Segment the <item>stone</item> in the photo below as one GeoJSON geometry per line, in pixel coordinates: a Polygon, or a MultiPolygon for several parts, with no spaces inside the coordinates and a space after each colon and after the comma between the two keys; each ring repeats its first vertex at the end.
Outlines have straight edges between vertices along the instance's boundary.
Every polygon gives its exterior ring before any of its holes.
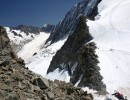
{"type": "Polygon", "coordinates": [[[33,84],[39,87],[41,88],[39,89],[45,89],[49,88],[49,83],[47,79],[44,78],[40,79],[42,78],[37,78],[33,80],[33,84]]]}
{"type": "Polygon", "coordinates": [[[22,74],[18,71],[14,71],[12,76],[16,79],[20,81],[22,81],[24,78],[22,74]]]}
{"type": "Polygon", "coordinates": [[[54,100],[55,100],[54,95],[52,92],[49,91],[46,93],[49,99],[54,100]]]}
{"type": "Polygon", "coordinates": [[[20,100],[19,96],[17,94],[13,93],[9,93],[5,100],[20,100]]]}
{"type": "Polygon", "coordinates": [[[4,90],[8,92],[11,92],[13,90],[11,86],[10,88],[10,86],[3,83],[0,83],[0,90],[4,90]]]}
{"type": "Polygon", "coordinates": [[[0,61],[0,66],[4,66],[8,65],[9,61],[7,61],[3,60],[5,61],[0,61]]]}
{"type": "Polygon", "coordinates": [[[17,61],[19,64],[24,65],[25,65],[25,63],[23,59],[19,58],[17,61]]]}
{"type": "Polygon", "coordinates": [[[5,95],[5,92],[1,90],[0,91],[0,100],[2,100],[1,97],[2,99],[5,95]]]}

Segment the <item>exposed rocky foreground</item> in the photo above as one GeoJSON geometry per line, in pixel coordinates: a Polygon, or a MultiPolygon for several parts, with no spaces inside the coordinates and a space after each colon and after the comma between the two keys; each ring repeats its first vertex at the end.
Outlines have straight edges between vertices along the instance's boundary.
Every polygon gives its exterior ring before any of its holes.
{"type": "Polygon", "coordinates": [[[23,60],[17,57],[15,53],[13,51],[9,43],[10,41],[4,28],[2,27],[0,27],[0,100],[93,100],[93,98],[91,94],[87,94],[87,92],[84,92],[81,88],[75,87],[71,84],[63,82],[56,80],[53,82],[42,77],[28,70],[28,68],[26,68],[23,60]]]}

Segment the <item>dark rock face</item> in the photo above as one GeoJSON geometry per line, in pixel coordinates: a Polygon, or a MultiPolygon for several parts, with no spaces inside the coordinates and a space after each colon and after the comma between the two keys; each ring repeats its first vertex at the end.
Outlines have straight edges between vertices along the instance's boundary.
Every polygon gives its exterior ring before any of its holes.
{"type": "Polygon", "coordinates": [[[79,3],[75,6],[66,14],[64,19],[56,25],[55,29],[52,31],[50,36],[46,42],[46,43],[50,41],[51,41],[51,44],[65,38],[66,37],[71,34],[72,34],[76,27],[74,26],[77,24],[78,20],[81,15],[84,16],[85,16],[90,19],[93,20],[94,20],[94,18],[98,13],[98,9],[97,7],[98,3],[102,0],[85,0],[79,3]]]}
{"type": "Polygon", "coordinates": [[[96,47],[94,43],[88,43],[89,41],[93,39],[88,30],[88,28],[86,24],[86,18],[82,16],[81,16],[76,26],[75,30],[72,35],[70,35],[65,43],[59,51],[58,50],[56,54],[53,58],[50,65],[48,70],[47,73],[52,72],[57,68],[59,68],[59,70],[63,70],[63,69],[67,70],[70,76],[71,76],[71,80],[70,80],[73,84],[77,83],[79,79],[81,80],[78,85],[82,87],[87,86],[90,88],[95,89],[99,91],[101,90],[105,90],[105,86],[102,82],[102,77],[99,72],[100,68],[97,66],[98,62],[97,56],[95,53],[95,51],[96,47]],[[77,65],[74,69],[73,67],[77,62],[77,65]],[[61,65],[63,63],[67,66],[61,66],[61,65]],[[89,44],[86,44],[87,43],[89,44]]]}
{"type": "Polygon", "coordinates": [[[45,79],[38,75],[28,70],[28,68],[26,68],[23,60],[18,58],[12,50],[12,49],[9,43],[10,41],[4,28],[0,26],[0,100],[82,100],[82,98],[84,98],[83,100],[93,100],[93,96],[90,94],[88,94],[81,89],[73,86],[73,85],[68,83],[57,81],[56,80],[53,82],[49,80],[45,79]]]}

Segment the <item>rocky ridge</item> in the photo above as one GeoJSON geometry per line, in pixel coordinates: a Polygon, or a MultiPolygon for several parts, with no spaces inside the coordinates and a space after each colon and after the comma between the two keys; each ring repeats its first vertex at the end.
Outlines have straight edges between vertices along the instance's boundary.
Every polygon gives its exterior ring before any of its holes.
{"type": "Polygon", "coordinates": [[[85,92],[80,88],[78,87],[74,87],[72,84],[63,82],[56,80],[54,82],[46,79],[34,73],[26,68],[25,65],[24,61],[16,56],[16,55],[13,51],[9,43],[10,41],[4,28],[0,26],[0,100],[93,100],[93,96],[92,95],[85,92]]]}
{"type": "Polygon", "coordinates": [[[52,72],[56,69],[59,68],[59,72],[63,70],[66,70],[70,76],[71,77],[70,81],[72,84],[76,84],[80,79],[80,81],[77,86],[86,87],[86,86],[92,89],[94,89],[98,91],[104,91],[104,94],[106,88],[102,81],[102,77],[100,74],[100,69],[98,65],[99,62],[97,58],[99,57],[95,54],[96,45],[94,44],[96,43],[90,42],[93,38],[89,32],[88,27],[86,24],[86,17],[82,16],[81,16],[72,35],[70,35],[65,43],[61,48],[61,49],[57,51],[57,52],[53,58],[50,65],[48,70],[47,73],[52,72]],[[63,65],[64,63],[64,67],[63,65]]]}
{"type": "Polygon", "coordinates": [[[54,29],[51,33],[50,37],[47,39],[46,43],[48,43],[50,41],[51,44],[56,42],[65,38],[73,33],[76,27],[74,26],[76,25],[78,21],[80,16],[85,16],[89,19],[94,20],[94,18],[98,13],[98,9],[97,5],[102,1],[100,0],[84,0],[80,2],[71,8],[71,10],[66,14],[64,19],[57,24],[54,29]]]}

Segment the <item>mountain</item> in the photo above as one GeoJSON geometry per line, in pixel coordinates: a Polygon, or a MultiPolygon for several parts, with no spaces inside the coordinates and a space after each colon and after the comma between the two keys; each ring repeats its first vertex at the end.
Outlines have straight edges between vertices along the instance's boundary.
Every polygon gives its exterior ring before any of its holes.
{"type": "MultiPolygon", "coordinates": [[[[27,67],[31,70],[47,78],[52,80],[56,79],[68,82],[70,82],[76,86],[81,86],[85,90],[89,90],[91,89],[98,90],[98,94],[106,94],[106,90],[110,94],[111,94],[116,90],[123,94],[123,95],[128,97],[129,100],[130,94],[129,92],[130,88],[129,84],[130,82],[130,75],[129,71],[130,67],[130,35],[129,36],[130,30],[130,23],[129,25],[130,20],[130,16],[129,12],[130,8],[130,0],[104,0],[100,1],[96,0],[85,0],[74,6],[67,14],[64,19],[57,24],[53,31],[49,35],[43,34],[39,34],[30,42],[25,44],[22,49],[18,52],[18,56],[23,58],[27,67]],[[87,11],[92,11],[90,16],[86,16],[87,11]],[[87,10],[91,8],[96,7],[92,10],[87,10]],[[97,2],[99,3],[97,6],[97,2]],[[82,15],[82,11],[84,12],[82,15]],[[93,18],[90,17],[93,16],[93,18]]],[[[103,100],[107,97],[103,96],[97,96],[93,90],[92,92],[94,96],[94,100],[103,100]]],[[[107,95],[113,99],[111,100],[117,100],[113,96],[107,95]]]]}
{"type": "Polygon", "coordinates": [[[11,41],[11,45],[13,46],[14,51],[18,52],[18,51],[22,49],[22,48],[25,44],[30,42],[31,41],[38,35],[41,33],[49,33],[53,30],[55,26],[53,25],[45,24],[47,25],[45,25],[41,28],[33,26],[19,25],[15,27],[6,27],[7,32],[9,37],[11,41]]]}
{"type": "Polygon", "coordinates": [[[69,36],[67,40],[61,48],[61,49],[57,51],[57,52],[53,58],[48,69],[47,73],[48,73],[52,72],[58,68],[59,68],[59,72],[63,70],[66,71],[67,71],[71,78],[70,79],[70,83],[71,81],[74,85],[75,84],[80,80],[81,81],[77,84],[82,87],[83,87],[87,86],[93,89],[99,90],[103,90],[103,88],[104,87],[105,90],[105,85],[103,86],[102,79],[102,77],[99,72],[99,68],[100,69],[97,65],[99,61],[97,60],[97,56],[95,53],[95,51],[96,47],[94,43],[89,43],[93,38],[90,34],[88,30],[88,28],[86,24],[86,18],[82,16],[81,16],[77,24],[73,34],[69,36]],[[62,65],[60,64],[64,64],[64,66],[62,65]],[[86,44],[87,43],[89,44],[86,44]]]}
{"type": "Polygon", "coordinates": [[[23,60],[17,57],[15,53],[14,53],[10,44],[9,43],[10,41],[4,28],[0,26],[0,100],[71,100],[93,100],[93,96],[92,95],[87,93],[87,91],[85,92],[81,89],[78,87],[73,87],[73,85],[68,83],[67,85],[67,83],[56,80],[53,82],[42,77],[32,72],[25,67],[25,64],[23,60]]]}
{"type": "Polygon", "coordinates": [[[33,26],[19,25],[15,27],[12,27],[9,29],[14,30],[20,30],[24,32],[28,35],[29,33],[38,34],[41,32],[43,32],[50,33],[52,30],[53,32],[53,30],[55,26],[56,25],[45,24],[44,26],[40,28],[38,27],[33,26]]]}
{"type": "Polygon", "coordinates": [[[38,27],[30,26],[20,25],[18,26],[9,28],[12,30],[20,30],[28,35],[29,35],[29,33],[39,34],[40,32],[40,28],[38,27]]]}
{"type": "Polygon", "coordinates": [[[54,30],[55,26],[56,25],[45,24],[41,29],[40,27],[40,31],[43,32],[50,33],[54,30]]]}
{"type": "Polygon", "coordinates": [[[78,3],[78,4],[71,8],[71,10],[66,14],[64,19],[57,24],[55,28],[51,33],[50,37],[47,39],[46,43],[50,41],[51,43],[51,44],[65,38],[69,35],[72,34],[76,27],[75,26],[77,23],[80,16],[83,15],[90,19],[94,20],[94,17],[98,14],[98,10],[97,6],[100,1],[101,3],[101,0],[85,0],[83,1],[78,3]]]}
{"type": "MultiPolygon", "coordinates": [[[[76,32],[75,33],[76,29],[68,36],[66,41],[62,47],[58,50],[53,58],[48,69],[48,76],[52,78],[52,77],[58,75],[63,77],[61,78],[57,78],[61,79],[65,77],[65,76],[69,78],[71,83],[72,82],[76,85],[83,86],[85,85],[91,88],[92,86],[94,74],[93,73],[91,78],[89,75],[89,71],[90,72],[94,73],[95,70],[97,70],[95,75],[96,75],[101,79],[100,75],[101,77],[102,75],[102,80],[106,87],[107,92],[111,93],[111,94],[116,90],[127,96],[129,99],[130,97],[130,92],[129,94],[130,86],[129,87],[130,79],[130,75],[129,71],[130,67],[130,35],[129,36],[130,30],[130,23],[129,25],[130,20],[130,16],[129,12],[130,8],[130,2],[129,0],[123,1],[125,0],[103,0],[99,3],[98,8],[98,13],[99,13],[95,18],[95,20],[86,20],[86,24],[88,27],[87,29],[93,38],[91,41],[87,42],[83,45],[78,41],[77,41],[80,37],[84,36],[83,33],[77,34],[77,36],[75,36],[76,32]],[[91,48],[92,53],[91,53],[89,58],[89,52],[88,48],[91,48]],[[91,85],[88,84],[89,80],[90,79],[86,77],[90,77],[91,83],[91,85]],[[80,55],[80,50],[84,50],[82,52],[80,55]],[[91,62],[95,65],[91,66],[91,62]],[[90,71],[89,69],[89,64],[91,67],[90,71]],[[78,54],[76,53],[76,49],[77,50],[78,54]],[[98,69],[93,69],[94,67],[98,69]],[[98,68],[100,68],[100,72],[99,70],[98,68]],[[96,65],[95,62],[94,61],[96,61],[96,65]],[[93,45],[90,44],[95,44],[93,45]],[[79,49],[78,51],[77,48],[79,49]],[[95,66],[100,66],[98,67],[95,66]],[[84,73],[83,75],[81,74],[84,73]],[[96,74],[99,73],[98,75],[96,74]]],[[[74,24],[75,28],[78,24],[74,24]]],[[[101,100],[101,98],[96,97],[99,100],[101,100]]],[[[102,83],[103,82],[99,81],[96,82],[102,83]]],[[[65,39],[61,37],[60,37],[60,39],[65,39]]],[[[103,84],[103,87],[101,88],[105,88],[103,84]]],[[[110,96],[109,94],[110,98],[114,98],[110,96]]]]}
{"type": "Polygon", "coordinates": [[[15,52],[17,52],[22,49],[23,46],[27,43],[28,43],[33,40],[35,36],[39,34],[38,32],[37,34],[31,33],[25,33],[24,31],[12,29],[8,27],[5,27],[7,32],[10,39],[10,43],[12,46],[15,52]]]}
{"type": "MultiPolygon", "coordinates": [[[[53,80],[53,79],[57,78],[62,80],[65,81],[70,82],[74,84],[79,86],[84,87],[88,86],[89,88],[94,89],[100,91],[104,91],[105,93],[105,86],[102,81],[102,77],[99,73],[100,69],[98,65],[97,55],[95,54],[95,50],[96,48],[95,43],[91,43],[87,45],[84,45],[89,42],[94,38],[90,35],[88,28],[86,24],[86,18],[94,19],[94,15],[95,17],[97,13],[97,6],[100,1],[100,0],[95,1],[91,0],[84,0],[72,8],[66,15],[61,24],[56,25],[55,29],[51,32],[50,36],[48,39],[53,35],[53,32],[56,32],[57,27],[62,30],[71,29],[72,33],[70,34],[66,33],[64,34],[68,34],[68,38],[63,34],[64,39],[61,37],[59,37],[60,40],[50,45],[49,45],[45,43],[46,39],[41,39],[46,35],[38,34],[37,37],[30,42],[23,46],[21,50],[17,53],[19,57],[21,57],[25,60],[26,66],[30,68],[31,70],[53,80]],[[57,77],[51,77],[49,76],[54,76],[49,73],[54,72],[59,68],[61,70],[57,72],[62,74],[56,76],[57,77]],[[83,56],[85,55],[81,53],[86,50],[86,56],[83,56]],[[89,46],[93,49],[89,50],[92,52],[88,52],[89,48],[89,46]],[[76,27],[72,30],[71,27],[76,27]],[[45,65],[44,69],[43,71],[43,65],[45,65]],[[72,20],[72,23],[70,23],[70,20],[72,20]],[[89,62],[86,65],[85,62],[89,62]],[[49,74],[46,76],[46,72],[49,74]],[[60,67],[61,64],[63,68],[60,67]],[[65,25],[63,27],[62,23],[63,24],[65,25]]],[[[58,32],[54,34],[57,37],[60,33],[58,32]]],[[[53,39],[58,39],[56,38],[55,38],[53,39]]]]}

